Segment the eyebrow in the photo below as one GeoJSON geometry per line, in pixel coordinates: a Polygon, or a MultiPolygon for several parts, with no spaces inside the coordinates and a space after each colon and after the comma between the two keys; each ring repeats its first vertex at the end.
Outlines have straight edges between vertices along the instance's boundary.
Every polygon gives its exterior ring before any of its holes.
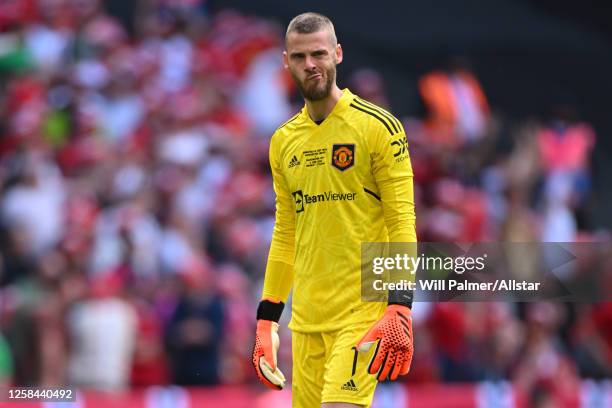
{"type": "MultiPolygon", "coordinates": [[[[329,53],[327,49],[323,48],[319,49],[317,49],[311,52],[310,51],[310,55],[316,56],[321,55],[327,54],[329,53]]],[[[292,52],[291,54],[290,52],[290,57],[301,57],[307,54],[304,52],[292,52]]]]}

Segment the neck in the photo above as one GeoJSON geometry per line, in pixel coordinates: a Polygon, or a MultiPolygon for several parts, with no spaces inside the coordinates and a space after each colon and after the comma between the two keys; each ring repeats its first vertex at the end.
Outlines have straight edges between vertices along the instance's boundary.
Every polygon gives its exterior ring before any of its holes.
{"type": "Polygon", "coordinates": [[[306,99],[305,101],[308,112],[311,119],[316,122],[326,119],[333,109],[338,101],[342,96],[342,92],[337,85],[334,85],[329,95],[325,98],[320,100],[314,101],[306,99]]]}

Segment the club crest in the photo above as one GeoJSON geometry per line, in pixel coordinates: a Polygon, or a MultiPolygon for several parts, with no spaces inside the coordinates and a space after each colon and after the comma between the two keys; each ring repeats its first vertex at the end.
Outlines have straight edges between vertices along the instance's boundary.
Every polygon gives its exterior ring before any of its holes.
{"type": "Polygon", "coordinates": [[[355,144],[334,144],[332,148],[332,165],[341,171],[343,171],[353,166],[355,159],[355,144]]]}

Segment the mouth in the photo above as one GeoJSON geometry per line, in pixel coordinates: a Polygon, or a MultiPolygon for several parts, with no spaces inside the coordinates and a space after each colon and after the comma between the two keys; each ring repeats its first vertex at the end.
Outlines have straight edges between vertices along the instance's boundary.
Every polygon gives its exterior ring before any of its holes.
{"type": "Polygon", "coordinates": [[[311,75],[306,78],[308,80],[317,80],[322,78],[322,74],[313,74],[315,75],[311,75]]]}

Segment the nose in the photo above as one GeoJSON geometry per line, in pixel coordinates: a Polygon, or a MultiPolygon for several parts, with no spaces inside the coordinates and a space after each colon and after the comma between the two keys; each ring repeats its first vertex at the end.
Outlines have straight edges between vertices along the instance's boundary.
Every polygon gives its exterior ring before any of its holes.
{"type": "Polygon", "coordinates": [[[311,71],[315,69],[316,67],[315,63],[314,62],[314,58],[310,57],[311,56],[306,56],[305,63],[305,68],[307,71],[311,71]]]}

